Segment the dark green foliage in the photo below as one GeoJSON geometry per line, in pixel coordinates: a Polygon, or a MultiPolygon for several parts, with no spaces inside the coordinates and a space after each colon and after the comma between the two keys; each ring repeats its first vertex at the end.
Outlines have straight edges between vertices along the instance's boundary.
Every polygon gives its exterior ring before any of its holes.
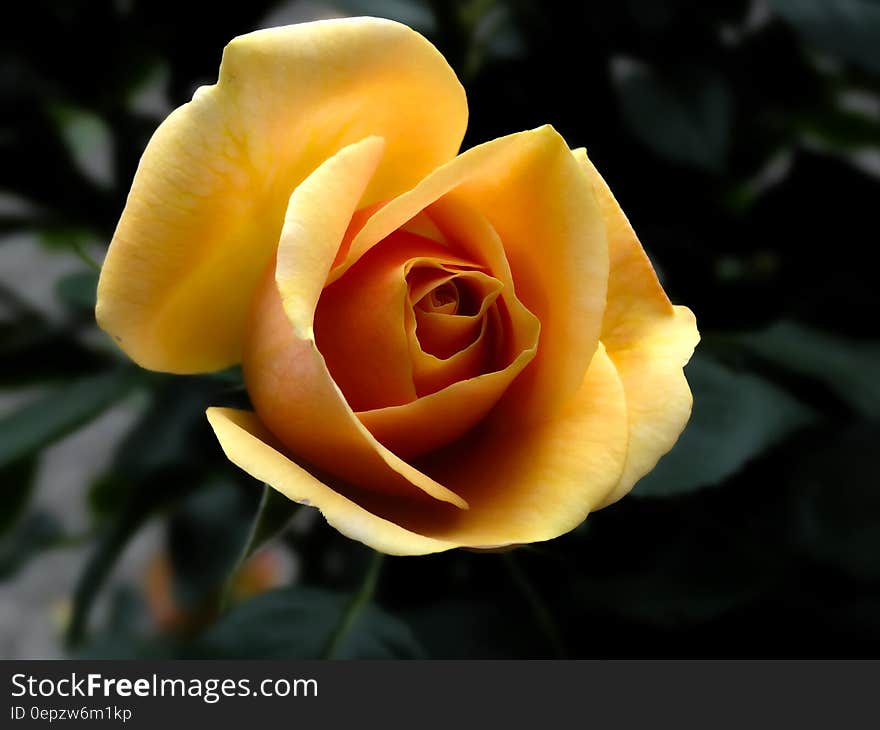
{"type": "Polygon", "coordinates": [[[791,433],[815,420],[815,414],[786,392],[753,374],[734,372],[708,357],[697,354],[685,369],[694,399],[692,416],[687,428],[670,454],[663,458],[658,466],[637,484],[632,493],[641,496],[669,496],[689,492],[696,488],[715,485],[737,472],[751,460],[775,445],[791,433]]]}
{"type": "Polygon", "coordinates": [[[129,392],[136,381],[137,375],[132,367],[81,379],[73,380],[52,389],[47,395],[33,400],[0,420],[0,468],[44,448],[92,419],[129,392]]]}
{"type": "Polygon", "coordinates": [[[877,50],[880,45],[880,5],[874,0],[824,0],[820,3],[813,0],[770,0],[769,6],[790,24],[810,44],[818,49],[832,54],[876,73],[880,73],[880,55],[877,50]]]}
{"type": "MultiPolygon", "coordinates": [[[[350,601],[349,594],[306,588],[287,588],[263,594],[234,609],[199,640],[191,650],[194,657],[282,659],[304,659],[327,658],[327,646],[344,616],[350,601]]],[[[424,653],[410,630],[402,621],[368,603],[354,618],[344,636],[340,638],[331,657],[342,659],[361,659],[422,658],[424,653]]]]}
{"type": "Polygon", "coordinates": [[[616,88],[623,118],[633,135],[662,158],[717,173],[722,171],[726,163],[732,114],[730,94],[722,77],[714,73],[679,72],[675,77],[663,78],[655,74],[648,67],[621,59],[615,70],[616,88]]]}

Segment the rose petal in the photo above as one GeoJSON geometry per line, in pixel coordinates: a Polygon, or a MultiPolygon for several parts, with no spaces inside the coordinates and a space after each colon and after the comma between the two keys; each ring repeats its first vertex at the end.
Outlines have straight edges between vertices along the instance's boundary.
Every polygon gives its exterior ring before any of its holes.
{"type": "Polygon", "coordinates": [[[321,293],[314,324],[316,343],[334,379],[354,411],[409,402],[417,397],[404,320],[408,289],[403,270],[405,260],[409,254],[398,246],[381,246],[365,257],[341,279],[321,293]]]}
{"type": "Polygon", "coordinates": [[[101,325],[135,361],[145,367],[174,372],[198,372],[226,367],[239,360],[248,305],[261,273],[274,253],[289,194],[311,170],[342,147],[373,134],[386,138],[387,152],[365,195],[364,204],[391,197],[413,185],[428,172],[455,155],[465,130],[467,112],[464,92],[446,61],[430,43],[403,24],[372,18],[354,18],[267,29],[236,38],[225,48],[217,85],[199,88],[192,101],[173,112],[157,130],[145,151],[102,270],[96,314],[101,325]]]}
{"type": "Polygon", "coordinates": [[[410,302],[417,301],[423,298],[434,288],[442,285],[452,280],[456,274],[444,267],[435,261],[426,261],[424,266],[418,266],[414,263],[410,265],[410,270],[407,274],[407,281],[409,285],[409,292],[410,302]]]}
{"type": "MultiPolygon", "coordinates": [[[[379,440],[406,459],[430,451],[464,435],[492,412],[492,420],[526,426],[517,416],[507,417],[500,407],[517,378],[536,355],[541,326],[537,319],[517,298],[500,239],[486,219],[465,206],[447,197],[435,204],[424,214],[444,219],[444,235],[451,234],[457,248],[464,249],[466,257],[481,261],[502,285],[496,306],[488,310],[492,327],[502,332],[501,343],[492,343],[497,364],[495,371],[449,384],[445,388],[402,406],[357,413],[359,417],[379,440]]],[[[413,347],[414,373],[422,386],[444,384],[442,378],[453,374],[458,364],[453,358],[434,367],[436,358],[413,347]]]]}
{"type": "MultiPolygon", "coordinates": [[[[332,375],[354,411],[405,404],[417,398],[408,322],[410,307],[407,274],[413,263],[429,266],[434,271],[441,271],[445,265],[471,265],[434,241],[399,230],[392,234],[358,261],[344,276],[321,291],[315,315],[315,335],[318,348],[326,361],[332,375]]],[[[305,253],[295,253],[289,280],[297,283],[302,275],[295,261],[305,253]]]]}
{"type": "Polygon", "coordinates": [[[436,355],[424,351],[422,343],[416,333],[415,317],[407,316],[407,323],[410,345],[410,353],[413,363],[413,377],[419,396],[429,395],[460,381],[481,375],[505,367],[508,363],[498,365],[497,360],[498,340],[502,337],[504,328],[497,310],[492,309],[476,324],[479,328],[475,338],[452,354],[442,359],[436,355]]]}
{"type": "Polygon", "coordinates": [[[401,226],[401,230],[417,234],[448,246],[448,241],[443,233],[430,218],[428,215],[421,212],[401,226]]]}
{"type": "MultiPolygon", "coordinates": [[[[373,245],[446,195],[452,197],[484,215],[501,239],[512,273],[518,299],[541,321],[542,333],[538,355],[517,386],[517,397],[511,400],[518,418],[528,420],[545,418],[561,407],[578,388],[598,342],[606,296],[608,261],[604,225],[592,188],[562,138],[550,126],[516,134],[472,148],[430,174],[412,190],[396,198],[374,213],[352,240],[347,256],[330,274],[331,280],[338,277],[373,245]]],[[[432,218],[447,235],[454,216],[442,222],[432,214],[432,218]]]]}
{"type": "Polygon", "coordinates": [[[243,368],[248,391],[261,420],[296,456],[364,487],[412,497],[428,495],[466,509],[467,503],[454,493],[412,467],[376,441],[356,417],[331,376],[314,340],[314,315],[323,284],[351,216],[376,167],[382,148],[381,139],[369,138],[345,148],[318,167],[291,195],[278,248],[274,285],[271,278],[256,292],[244,347],[243,368]]]}
{"type": "Polygon", "coordinates": [[[253,413],[227,408],[209,408],[207,412],[208,419],[227,457],[239,467],[259,480],[270,485],[293,501],[318,508],[330,524],[344,535],[364,543],[384,553],[395,555],[424,554],[446,550],[457,545],[414,533],[365,509],[349,498],[331,488],[270,445],[275,440],[253,413]]]}
{"type": "Polygon", "coordinates": [[[621,381],[600,342],[579,389],[554,418],[531,425],[494,420],[482,434],[474,434],[445,453],[441,452],[420,467],[434,478],[466,496],[470,507],[464,520],[447,510],[432,512],[413,508],[413,515],[402,514],[395,521],[414,532],[472,547],[486,548],[551,539],[576,527],[604,501],[620,479],[627,451],[627,411],[621,381]]]}
{"type": "Polygon", "coordinates": [[[470,288],[473,298],[479,302],[475,312],[469,314],[459,311],[452,311],[462,304],[457,301],[451,301],[443,308],[434,307],[429,310],[420,305],[424,300],[430,298],[430,294],[425,295],[413,308],[416,326],[415,334],[422,350],[441,359],[449,358],[472,343],[479,333],[487,311],[497,298],[503,288],[503,284],[496,279],[478,271],[470,271],[454,275],[448,283],[458,287],[466,286],[470,288]]]}
{"type": "Polygon", "coordinates": [[[573,152],[594,187],[605,222],[609,242],[610,262],[608,301],[601,337],[624,385],[629,415],[630,444],[625,467],[620,482],[603,505],[612,503],[629,492],[635,482],[654,467],[661,456],[673,448],[691,413],[692,396],[682,369],[689,359],[699,339],[694,315],[685,307],[671,305],[633,229],[603,178],[598,173],[582,148],[573,152]]]}
{"type": "MultiPolygon", "coordinates": [[[[526,308],[517,296],[511,270],[501,239],[486,217],[461,200],[452,191],[428,208],[429,213],[446,229],[446,235],[454,239],[457,246],[463,250],[465,256],[481,263],[502,285],[499,292],[500,306],[496,310],[505,321],[501,325],[505,335],[499,343],[501,352],[495,355],[503,362],[508,362],[526,349],[534,349],[541,330],[541,325],[535,315],[526,308]]],[[[514,418],[519,419],[521,414],[510,414],[508,409],[500,409],[506,412],[497,414],[502,419],[514,418]]],[[[515,400],[515,394],[506,392],[505,399],[515,400]]]]}
{"type": "MultiPolygon", "coordinates": [[[[405,405],[358,412],[358,417],[377,439],[403,458],[410,459],[444,446],[461,437],[483,420],[502,397],[513,381],[534,358],[537,347],[538,328],[534,327],[533,345],[521,351],[514,360],[501,369],[465,379],[461,379],[405,405]]],[[[454,369],[458,363],[453,361],[432,375],[438,379],[443,375],[450,375],[447,371],[450,366],[454,369]]],[[[436,380],[433,385],[440,385],[436,380]]]]}
{"type": "Polygon", "coordinates": [[[344,534],[381,551],[396,554],[423,554],[459,547],[489,548],[549,539],[572,529],[603,501],[619,479],[626,455],[627,435],[626,407],[618,375],[600,344],[576,396],[555,419],[523,429],[497,429],[444,456],[450,461],[435,464],[433,474],[447,478],[468,492],[472,508],[464,512],[444,503],[423,504],[366,493],[337,485],[331,488],[279,453],[254,415],[228,409],[209,409],[208,417],[229,459],[261,481],[265,481],[298,502],[305,500],[322,511],[329,523],[344,534]]]}

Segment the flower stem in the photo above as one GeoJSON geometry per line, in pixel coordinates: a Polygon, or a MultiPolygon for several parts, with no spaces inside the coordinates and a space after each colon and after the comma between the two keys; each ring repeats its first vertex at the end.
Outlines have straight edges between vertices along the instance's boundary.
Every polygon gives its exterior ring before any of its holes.
{"type": "Polygon", "coordinates": [[[82,243],[78,238],[74,237],[71,243],[71,248],[75,255],[94,270],[100,273],[101,269],[101,265],[86,251],[82,243]]]}
{"type": "Polygon", "coordinates": [[[383,554],[374,551],[360,587],[348,605],[339,623],[330,638],[321,656],[325,659],[332,659],[361,612],[374,596],[384,556],[383,554]]]}
{"type": "Polygon", "coordinates": [[[547,606],[526,574],[517,562],[512,552],[502,553],[502,558],[514,583],[525,599],[538,627],[546,639],[556,657],[560,659],[565,658],[565,651],[559,630],[553,617],[547,606]]]}
{"type": "Polygon", "coordinates": [[[267,484],[264,488],[256,515],[246,542],[225,583],[219,599],[219,613],[226,613],[232,602],[236,578],[250,557],[267,542],[281,534],[287,526],[299,506],[274,490],[267,484]]]}

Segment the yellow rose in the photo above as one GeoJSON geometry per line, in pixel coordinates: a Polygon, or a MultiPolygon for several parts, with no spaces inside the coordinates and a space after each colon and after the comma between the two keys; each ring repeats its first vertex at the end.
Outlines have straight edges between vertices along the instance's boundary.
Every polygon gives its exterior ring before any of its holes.
{"type": "Polygon", "coordinates": [[[202,88],[159,127],[144,154],[102,270],[96,311],[99,324],[143,367],[177,373],[205,372],[241,363],[255,412],[212,407],[207,416],[229,460],[293,500],[314,506],[341,532],[389,554],[423,554],[456,547],[493,548],[554,538],[578,525],[589,513],[618,499],[671,448],[689,417],[692,398],[682,371],[699,337],[688,309],[671,305],[624,214],[583,150],[573,151],[549,125],[492,141],[457,155],[468,117],[464,91],[438,50],[405,25],[363,17],[276,28],[237,37],[225,48],[217,85],[202,88]]]}

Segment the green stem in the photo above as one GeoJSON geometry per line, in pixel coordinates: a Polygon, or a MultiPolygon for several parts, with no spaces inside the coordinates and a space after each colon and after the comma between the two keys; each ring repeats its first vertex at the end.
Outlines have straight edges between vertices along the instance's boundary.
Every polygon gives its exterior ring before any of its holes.
{"type": "Polygon", "coordinates": [[[525,573],[516,561],[512,552],[503,553],[502,557],[514,583],[525,599],[537,624],[557,658],[565,658],[565,651],[559,630],[547,606],[525,573]]]}
{"type": "Polygon", "coordinates": [[[101,269],[101,265],[90,256],[83,246],[81,241],[74,237],[71,243],[72,250],[79,258],[96,271],[100,273],[101,269]]]}
{"type": "Polygon", "coordinates": [[[321,656],[325,659],[331,660],[361,612],[371,600],[374,595],[384,556],[381,552],[374,552],[372,556],[361,586],[348,605],[339,623],[330,638],[321,656]]]}
{"type": "Polygon", "coordinates": [[[88,543],[95,539],[99,533],[96,529],[92,528],[83,532],[61,536],[46,546],[47,550],[71,548],[79,547],[88,543]]]}
{"type": "Polygon", "coordinates": [[[270,485],[265,485],[254,521],[244,546],[224,585],[219,601],[219,611],[224,614],[231,604],[236,579],[243,566],[252,555],[269,540],[279,535],[289,523],[299,505],[280,495],[270,485]]]}

